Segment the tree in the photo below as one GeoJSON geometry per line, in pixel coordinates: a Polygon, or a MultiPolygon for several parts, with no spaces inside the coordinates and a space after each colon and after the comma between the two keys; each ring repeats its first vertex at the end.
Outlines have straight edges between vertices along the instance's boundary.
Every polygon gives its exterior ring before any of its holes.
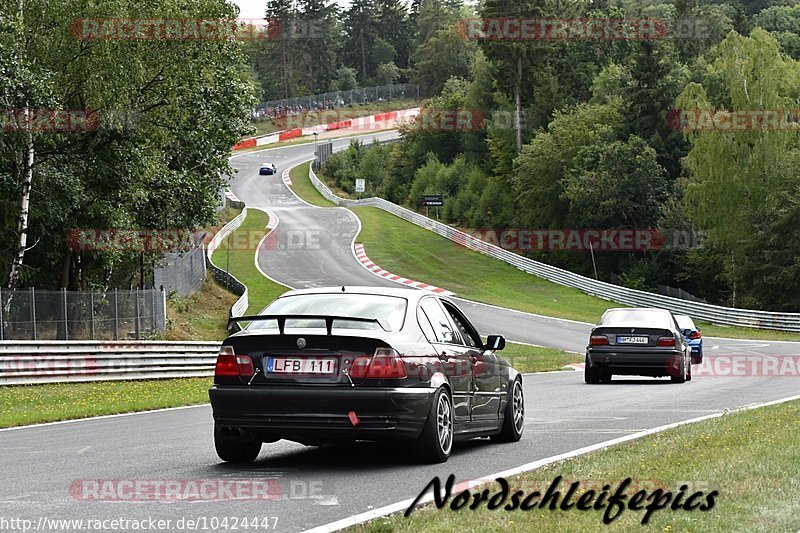
{"type": "Polygon", "coordinates": [[[665,171],[657,162],[655,150],[639,137],[631,135],[627,141],[599,142],[582,148],[576,158],[575,166],[565,175],[563,198],[569,202],[569,220],[572,227],[609,228],[618,227],[645,229],[656,227],[661,218],[662,205],[669,192],[669,182],[665,171]]]}
{"type": "MultiPolygon", "coordinates": [[[[481,48],[489,59],[498,65],[497,80],[502,89],[513,95],[515,119],[516,148],[518,152],[522,150],[523,142],[523,92],[524,88],[533,88],[530,82],[531,68],[534,63],[542,60],[542,53],[546,47],[519,40],[480,40],[481,48]]],[[[510,18],[510,19],[541,18],[548,14],[548,2],[544,0],[486,0],[481,4],[480,13],[482,18],[492,20],[510,18]]],[[[526,96],[533,91],[528,90],[526,96]]]]}
{"type": "Polygon", "coordinates": [[[345,64],[356,69],[359,73],[362,81],[366,80],[373,71],[374,66],[370,53],[377,35],[377,13],[375,0],[354,0],[344,15],[344,25],[347,36],[346,43],[343,50],[343,56],[345,64]]]}
{"type": "Polygon", "coordinates": [[[393,83],[398,77],[400,72],[398,67],[392,61],[387,63],[383,63],[379,65],[374,78],[377,85],[388,85],[393,83]]]}
{"type": "Polygon", "coordinates": [[[337,59],[338,51],[341,45],[339,23],[337,19],[337,7],[328,0],[299,0],[298,4],[299,10],[297,17],[301,26],[306,32],[306,36],[299,36],[297,45],[302,61],[301,75],[308,93],[314,94],[328,91],[336,78],[337,72],[337,59]]]}
{"type": "Polygon", "coordinates": [[[613,142],[618,139],[623,126],[623,105],[621,100],[614,99],[604,104],[580,104],[571,110],[556,113],[546,132],[538,132],[531,143],[524,146],[514,164],[514,185],[518,195],[519,221],[523,226],[542,228],[562,228],[567,224],[568,198],[564,196],[565,180],[577,163],[577,156],[584,149],[590,146],[613,142]]]}
{"type": "MultiPolygon", "coordinates": [[[[692,147],[684,162],[690,175],[685,200],[688,214],[697,226],[708,234],[708,242],[725,257],[725,277],[733,288],[732,303],[758,289],[759,280],[744,280],[741,273],[750,271],[751,263],[758,260],[749,253],[753,246],[757,246],[759,234],[763,234],[764,221],[773,219],[788,208],[787,198],[775,193],[787,189],[781,185],[790,177],[783,173],[797,146],[796,133],[780,131],[772,128],[751,127],[741,131],[713,131],[713,123],[705,121],[712,131],[687,131],[692,147]]],[[[782,56],[776,37],[757,27],[748,38],[731,32],[718,47],[717,58],[710,67],[704,84],[689,83],[678,98],[677,107],[687,110],[709,110],[716,106],[746,112],[758,112],[796,108],[798,104],[796,85],[800,70],[800,63],[782,56]]]]}
{"type": "MultiPolygon", "coordinates": [[[[0,103],[4,109],[25,107],[15,86],[21,88],[30,105],[55,110],[81,110],[98,119],[89,127],[32,134],[35,157],[32,176],[33,191],[27,233],[29,243],[40,243],[25,253],[22,283],[46,287],[128,286],[144,282],[140,265],[155,260],[156,254],[127,249],[84,250],[68,247],[67,236],[70,229],[192,229],[212,221],[223,174],[229,173],[228,157],[231,145],[249,130],[249,111],[255,103],[255,88],[238,43],[224,40],[142,41],[85,40],[64,32],[63,20],[136,16],[143,8],[155,18],[175,16],[170,9],[155,1],[115,0],[98,5],[72,0],[56,3],[33,0],[26,3],[21,27],[28,39],[23,54],[12,56],[14,84],[0,83],[0,98],[13,97],[0,103]]],[[[14,133],[0,137],[0,184],[7,190],[22,191],[19,173],[21,167],[15,153],[24,134],[14,133]]],[[[185,14],[190,18],[234,18],[233,6],[220,0],[197,0],[185,14]]],[[[3,234],[3,267],[11,274],[16,252],[3,234]]],[[[24,209],[6,204],[2,220],[4,229],[20,216],[24,209]]],[[[0,64],[6,61],[5,48],[10,39],[6,24],[2,25],[0,64]]]]}
{"type": "Polygon", "coordinates": [[[337,72],[334,90],[342,91],[346,91],[354,89],[358,87],[357,72],[351,67],[342,66],[337,69],[337,72]]]}
{"type": "Polygon", "coordinates": [[[456,77],[466,79],[470,73],[470,63],[476,52],[476,43],[466,41],[460,36],[455,28],[446,28],[436,32],[427,40],[417,48],[412,58],[413,72],[413,78],[416,83],[422,86],[428,94],[436,94],[442,91],[447,80],[456,77]]]}
{"type": "Polygon", "coordinates": [[[380,37],[393,47],[394,55],[388,62],[394,61],[401,70],[408,67],[411,52],[413,35],[413,27],[408,15],[408,9],[401,0],[377,0],[376,4],[378,33],[380,37]]]}

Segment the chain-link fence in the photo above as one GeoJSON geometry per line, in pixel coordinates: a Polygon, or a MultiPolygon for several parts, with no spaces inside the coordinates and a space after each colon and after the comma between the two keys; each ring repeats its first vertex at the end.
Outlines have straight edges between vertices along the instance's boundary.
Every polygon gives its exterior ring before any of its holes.
{"type": "Polygon", "coordinates": [[[189,296],[201,288],[206,278],[206,268],[205,255],[203,247],[197,247],[183,253],[167,253],[154,270],[154,286],[158,288],[163,287],[167,294],[174,293],[182,297],[189,296]]]}
{"type": "Polygon", "coordinates": [[[290,98],[265,102],[256,107],[253,118],[257,120],[284,116],[289,114],[320,110],[333,109],[359,104],[408,99],[419,99],[427,96],[421,87],[411,84],[396,84],[363,88],[290,98]]]}
{"type": "Polygon", "coordinates": [[[92,291],[61,291],[26,289],[0,289],[0,340],[137,340],[151,338],[166,330],[166,314],[165,293],[159,289],[92,291]]]}

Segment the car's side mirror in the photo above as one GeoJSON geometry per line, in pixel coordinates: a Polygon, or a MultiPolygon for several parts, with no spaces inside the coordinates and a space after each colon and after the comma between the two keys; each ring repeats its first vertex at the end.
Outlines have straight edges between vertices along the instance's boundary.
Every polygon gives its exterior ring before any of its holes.
{"type": "Polygon", "coordinates": [[[242,331],[242,328],[238,322],[231,320],[227,325],[227,330],[230,335],[232,335],[240,331],[242,331]]]}
{"type": "Polygon", "coordinates": [[[495,351],[504,350],[506,342],[504,337],[501,335],[489,335],[483,349],[495,351]]]}
{"type": "Polygon", "coordinates": [[[685,338],[686,337],[688,338],[691,334],[692,331],[689,329],[685,329],[681,331],[685,338]]]}

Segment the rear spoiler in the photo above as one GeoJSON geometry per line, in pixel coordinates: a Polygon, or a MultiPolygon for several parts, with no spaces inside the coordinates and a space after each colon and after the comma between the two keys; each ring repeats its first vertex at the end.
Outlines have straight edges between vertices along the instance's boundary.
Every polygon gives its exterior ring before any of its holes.
{"type": "Polygon", "coordinates": [[[228,331],[232,333],[242,329],[238,322],[248,322],[268,320],[277,320],[280,335],[284,335],[285,325],[287,319],[320,319],[325,320],[326,325],[327,335],[332,335],[333,321],[352,321],[377,324],[385,331],[389,333],[390,329],[382,320],[369,318],[345,316],[319,315],[302,314],[280,314],[276,315],[256,315],[236,317],[230,317],[227,326],[228,331]]]}

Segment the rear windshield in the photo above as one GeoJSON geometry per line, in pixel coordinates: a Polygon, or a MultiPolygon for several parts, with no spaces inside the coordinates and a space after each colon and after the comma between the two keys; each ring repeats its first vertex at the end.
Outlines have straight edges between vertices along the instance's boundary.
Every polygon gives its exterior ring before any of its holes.
{"type": "MultiPolygon", "coordinates": [[[[281,314],[337,316],[376,319],[380,320],[385,328],[391,331],[399,331],[402,327],[408,302],[403,298],[391,296],[358,294],[306,294],[279,298],[264,310],[261,314],[281,314]]],[[[287,319],[285,328],[325,328],[325,319],[287,319]]],[[[378,323],[341,320],[334,321],[333,327],[352,329],[382,329],[378,323]]],[[[273,319],[252,322],[247,329],[278,329],[277,321],[273,319]]]]}
{"type": "Polygon", "coordinates": [[[608,311],[603,317],[600,323],[603,326],[625,326],[636,325],[642,327],[649,327],[670,328],[673,326],[669,312],[663,310],[651,309],[625,309],[619,310],[608,311]]]}
{"type": "Polygon", "coordinates": [[[683,315],[676,315],[675,317],[680,329],[689,329],[694,330],[696,328],[691,318],[687,316],[683,315]]]}

